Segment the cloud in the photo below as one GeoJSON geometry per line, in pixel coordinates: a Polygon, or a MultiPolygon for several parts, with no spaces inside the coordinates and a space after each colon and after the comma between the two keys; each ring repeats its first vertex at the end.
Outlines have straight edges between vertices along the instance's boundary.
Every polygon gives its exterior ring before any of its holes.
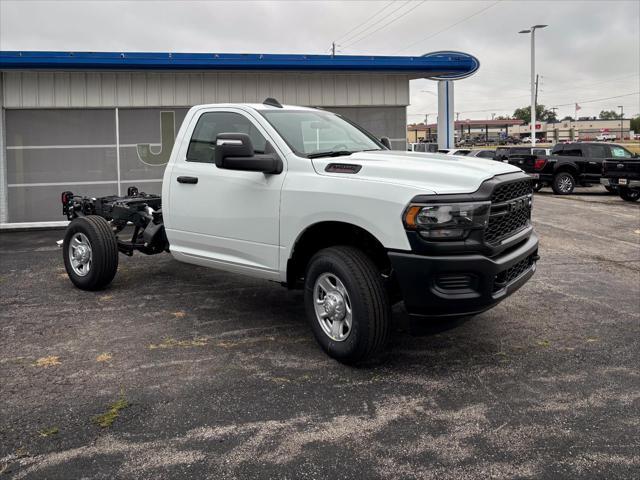
{"type": "MultiPolygon", "coordinates": [[[[640,90],[640,1],[550,1],[504,0],[485,11],[427,40],[420,41],[490,5],[495,1],[399,1],[391,5],[386,1],[342,1],[322,2],[300,1],[127,1],[19,1],[3,0],[0,4],[0,49],[8,50],[242,52],[265,53],[326,53],[334,39],[341,53],[387,55],[418,42],[400,54],[415,55],[438,50],[459,50],[475,54],[481,60],[481,68],[475,76],[456,83],[456,111],[461,111],[461,118],[488,118],[492,113],[505,114],[529,102],[529,36],[516,34],[519,30],[538,23],[550,25],[536,35],[537,71],[541,75],[539,101],[549,106],[619,95],[640,90]],[[386,6],[385,11],[349,35],[344,35],[386,6]],[[367,35],[362,42],[354,42],[367,35]]],[[[426,80],[412,81],[410,120],[421,120],[424,113],[437,111],[436,98],[421,90],[436,91],[436,83],[426,80]]],[[[595,115],[601,110],[623,105],[628,113],[640,112],[640,95],[583,104],[582,115],[595,115]]],[[[573,106],[559,108],[559,115],[573,114],[573,106]]]]}

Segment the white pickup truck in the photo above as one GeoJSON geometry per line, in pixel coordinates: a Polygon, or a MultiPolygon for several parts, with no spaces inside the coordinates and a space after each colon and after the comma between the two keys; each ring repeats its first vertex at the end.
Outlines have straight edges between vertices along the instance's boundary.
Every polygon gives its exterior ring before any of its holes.
{"type": "Polygon", "coordinates": [[[195,106],[186,114],[164,174],[162,196],[145,194],[131,187],[125,196],[93,198],[62,192],[63,213],[71,220],[62,242],[64,263],[71,281],[80,289],[95,290],[108,286],[116,274],[119,252],[132,256],[135,250],[147,254],[170,252],[176,260],[272,280],[290,288],[304,288],[304,301],[310,326],[319,344],[331,356],[343,362],[354,362],[374,355],[384,347],[389,331],[391,305],[402,300],[409,314],[425,317],[455,317],[472,315],[487,310],[521,287],[535,272],[539,240],[531,227],[532,189],[530,178],[515,166],[490,160],[388,150],[388,138],[378,139],[344,117],[318,109],[283,105],[269,98],[262,104],[224,104],[195,106]]]}

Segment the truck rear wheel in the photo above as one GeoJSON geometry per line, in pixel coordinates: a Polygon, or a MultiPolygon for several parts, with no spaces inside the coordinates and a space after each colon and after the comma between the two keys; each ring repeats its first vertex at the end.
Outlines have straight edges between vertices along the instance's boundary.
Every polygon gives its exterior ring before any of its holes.
{"type": "Polygon", "coordinates": [[[352,363],[372,357],[384,348],[388,336],[390,317],[389,300],[379,272],[375,265],[362,251],[350,246],[340,246],[323,249],[315,254],[308,265],[305,277],[305,304],[307,316],[316,339],[328,355],[344,363],[352,363]]]}
{"type": "Polygon", "coordinates": [[[640,198],[640,190],[633,190],[629,188],[623,187],[622,186],[619,190],[619,194],[622,199],[626,201],[633,202],[638,201],[640,198]]]}
{"type": "Polygon", "coordinates": [[[99,290],[110,284],[116,273],[118,265],[118,249],[116,237],[107,221],[101,217],[92,215],[74,219],[67,228],[63,243],[63,259],[68,276],[75,286],[83,290],[99,290]]]}
{"type": "Polygon", "coordinates": [[[574,177],[570,173],[566,172],[560,172],[554,176],[552,183],[552,188],[555,194],[562,195],[567,195],[572,193],[575,187],[576,183],[574,177]]]}

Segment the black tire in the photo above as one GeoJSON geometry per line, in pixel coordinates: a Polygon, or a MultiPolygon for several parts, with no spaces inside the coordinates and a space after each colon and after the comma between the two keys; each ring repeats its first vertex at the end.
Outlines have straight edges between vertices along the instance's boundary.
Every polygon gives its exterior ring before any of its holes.
{"type": "Polygon", "coordinates": [[[544,186],[542,182],[538,181],[535,181],[533,184],[533,191],[536,192],[540,191],[543,187],[544,186]]]}
{"type": "Polygon", "coordinates": [[[567,195],[572,193],[575,187],[576,183],[575,179],[571,173],[567,172],[560,172],[555,175],[552,182],[552,188],[554,193],[558,195],[567,195]]]}
{"type": "Polygon", "coordinates": [[[304,301],[308,320],[316,340],[328,355],[337,360],[348,364],[365,360],[374,356],[383,350],[388,337],[391,313],[388,297],[380,273],[370,258],[357,248],[346,246],[338,246],[324,249],[316,253],[309,262],[306,272],[304,301]],[[324,274],[336,277],[341,281],[347,292],[347,303],[351,308],[351,327],[340,332],[346,334],[346,339],[339,341],[331,338],[323,329],[320,318],[316,314],[315,297],[316,283],[324,274]]]}
{"type": "Polygon", "coordinates": [[[640,198],[640,190],[635,189],[633,190],[625,187],[625,188],[620,187],[622,188],[619,189],[619,194],[622,199],[626,201],[633,202],[637,202],[640,198]]]}
{"type": "Polygon", "coordinates": [[[619,192],[618,186],[604,185],[604,189],[605,188],[607,192],[614,194],[618,194],[619,192]]]}
{"type": "MultiPolygon", "coordinates": [[[[63,259],[68,276],[75,286],[83,290],[93,291],[103,289],[111,283],[117,271],[119,257],[116,237],[107,221],[101,217],[92,215],[74,219],[67,228],[63,243],[63,259]],[[78,248],[71,245],[76,239],[81,242],[86,239],[90,247],[90,264],[73,268],[70,251],[75,252],[78,248]],[[76,270],[81,270],[79,274],[76,270]]],[[[77,244],[84,246],[84,242],[77,244]]]]}

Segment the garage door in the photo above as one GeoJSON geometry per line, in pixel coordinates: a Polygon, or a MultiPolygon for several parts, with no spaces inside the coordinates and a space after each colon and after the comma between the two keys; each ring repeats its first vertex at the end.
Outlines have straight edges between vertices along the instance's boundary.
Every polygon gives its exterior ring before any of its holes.
{"type": "Polygon", "coordinates": [[[89,109],[9,110],[5,111],[8,214],[8,223],[63,221],[59,199],[61,191],[70,190],[77,194],[95,196],[125,193],[128,186],[135,185],[149,193],[160,193],[162,176],[178,129],[188,108],[146,108],[142,109],[89,109]]]}

